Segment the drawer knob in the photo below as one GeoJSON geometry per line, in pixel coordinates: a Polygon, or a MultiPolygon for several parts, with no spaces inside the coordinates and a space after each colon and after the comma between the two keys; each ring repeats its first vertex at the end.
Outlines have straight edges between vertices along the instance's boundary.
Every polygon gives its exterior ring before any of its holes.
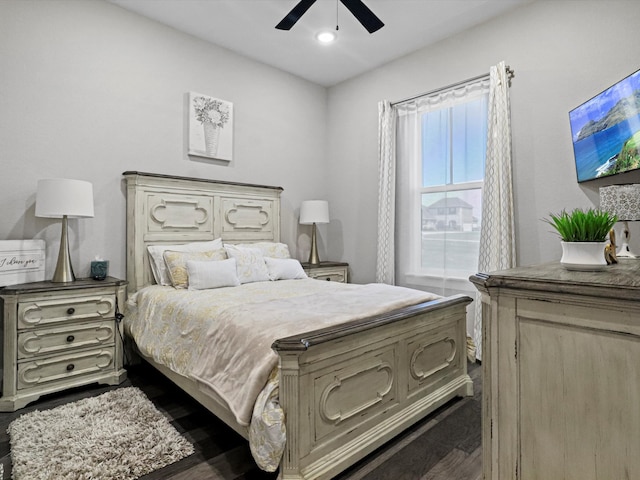
{"type": "Polygon", "coordinates": [[[74,370],[75,366],[74,364],[71,364],[67,365],[66,369],[67,371],[71,371],[74,370]]]}
{"type": "Polygon", "coordinates": [[[67,314],[69,315],[73,315],[75,312],[75,308],[71,307],[67,309],[67,314]]]}
{"type": "Polygon", "coordinates": [[[74,341],[75,338],[74,335],[69,335],[66,339],[66,341],[70,343],[74,341]]]}
{"type": "Polygon", "coordinates": [[[332,278],[328,277],[327,276],[326,281],[331,281],[331,279],[332,278]]]}

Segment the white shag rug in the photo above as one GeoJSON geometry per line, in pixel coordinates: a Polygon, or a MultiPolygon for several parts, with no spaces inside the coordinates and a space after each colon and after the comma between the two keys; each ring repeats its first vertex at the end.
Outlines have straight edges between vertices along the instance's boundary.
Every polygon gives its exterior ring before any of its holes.
{"type": "Polygon", "coordinates": [[[9,425],[8,432],[10,438],[14,480],[132,480],[177,461],[193,453],[194,448],[169,422],[155,407],[142,391],[135,387],[127,387],[113,390],[98,396],[85,399],[44,411],[36,411],[20,416],[9,425]]]}

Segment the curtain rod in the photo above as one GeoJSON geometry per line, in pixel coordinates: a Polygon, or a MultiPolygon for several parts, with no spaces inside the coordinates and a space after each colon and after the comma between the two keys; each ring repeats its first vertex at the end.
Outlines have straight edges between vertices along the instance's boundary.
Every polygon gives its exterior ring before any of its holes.
{"type": "MultiPolygon", "coordinates": [[[[468,79],[451,84],[447,86],[435,89],[434,90],[417,95],[401,100],[391,103],[391,106],[395,106],[404,103],[412,101],[422,97],[431,95],[455,88],[459,86],[479,80],[484,78],[489,77],[489,72],[485,74],[479,75],[468,79]]],[[[515,76],[514,70],[510,67],[506,65],[506,70],[509,86],[511,86],[511,81],[515,76]]]]}

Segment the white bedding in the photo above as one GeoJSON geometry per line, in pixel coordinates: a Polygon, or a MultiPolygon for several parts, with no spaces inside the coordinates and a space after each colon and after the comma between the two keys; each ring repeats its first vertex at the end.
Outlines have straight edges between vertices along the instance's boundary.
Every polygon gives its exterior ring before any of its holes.
{"type": "Polygon", "coordinates": [[[213,392],[226,401],[239,424],[248,425],[251,421],[250,440],[254,456],[261,468],[273,471],[279,462],[278,450],[271,451],[271,446],[261,453],[254,450],[264,450],[265,436],[284,437],[283,415],[277,408],[277,376],[278,356],[271,348],[273,340],[360,318],[364,318],[393,309],[439,298],[435,295],[415,290],[379,284],[359,285],[305,279],[250,283],[239,286],[200,291],[177,290],[172,287],[153,286],[144,288],[130,298],[125,325],[142,353],[177,373],[198,381],[202,392],[213,392]],[[255,427],[256,419],[266,419],[266,425],[255,427]],[[265,405],[271,405],[271,409],[264,410],[265,405]]]}

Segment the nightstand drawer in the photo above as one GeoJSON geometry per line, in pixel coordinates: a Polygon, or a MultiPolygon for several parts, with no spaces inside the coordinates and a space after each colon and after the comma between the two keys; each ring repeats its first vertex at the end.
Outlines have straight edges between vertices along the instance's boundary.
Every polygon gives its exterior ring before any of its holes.
{"type": "Polygon", "coordinates": [[[21,302],[18,306],[18,329],[30,328],[41,325],[49,325],[76,320],[99,318],[113,318],[115,311],[115,295],[101,295],[97,296],[78,296],[54,299],[21,302]]]}
{"type": "Polygon", "coordinates": [[[344,269],[332,271],[328,270],[322,269],[322,271],[316,272],[312,272],[307,275],[311,278],[319,280],[332,281],[346,283],[347,281],[344,269]]]}
{"type": "Polygon", "coordinates": [[[58,354],[77,349],[113,345],[115,340],[115,324],[113,320],[46,329],[44,328],[23,331],[18,334],[18,359],[28,358],[40,355],[58,354]]]}
{"type": "Polygon", "coordinates": [[[64,383],[75,377],[98,374],[104,371],[113,370],[114,366],[114,348],[105,348],[79,352],[72,354],[55,356],[44,359],[28,361],[18,364],[18,390],[31,388],[46,384],[64,383]]]}
{"type": "Polygon", "coordinates": [[[302,263],[303,268],[309,278],[325,281],[329,281],[347,283],[348,281],[348,263],[338,262],[321,262],[317,264],[302,263]]]}

